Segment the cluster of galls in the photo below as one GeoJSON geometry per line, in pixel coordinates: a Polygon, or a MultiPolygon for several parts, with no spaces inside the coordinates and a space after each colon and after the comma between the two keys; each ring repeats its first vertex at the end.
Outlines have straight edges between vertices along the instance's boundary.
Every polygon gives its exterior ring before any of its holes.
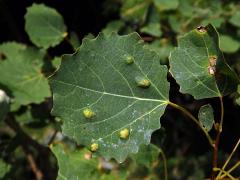
{"type": "MultiPolygon", "coordinates": [[[[137,76],[135,79],[137,86],[144,88],[148,88],[151,84],[151,83],[148,79],[143,76],[137,76]]],[[[93,110],[89,108],[87,108],[83,110],[83,114],[86,119],[90,119],[94,117],[96,115],[94,111],[93,113],[93,110]]],[[[119,133],[119,137],[122,139],[127,139],[129,136],[130,132],[128,128],[123,128],[119,133]]],[[[125,55],[124,57],[126,65],[130,65],[134,63],[134,57],[133,57],[129,55],[125,55]]],[[[99,144],[98,144],[95,142],[90,145],[90,150],[93,152],[97,151],[99,148],[99,144]]]]}

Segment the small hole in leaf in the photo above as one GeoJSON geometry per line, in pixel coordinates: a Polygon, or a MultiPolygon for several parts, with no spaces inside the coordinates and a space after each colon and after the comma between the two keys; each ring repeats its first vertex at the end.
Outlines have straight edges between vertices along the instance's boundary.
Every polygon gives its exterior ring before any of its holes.
{"type": "Polygon", "coordinates": [[[0,60],[2,60],[2,61],[6,59],[6,58],[5,54],[1,53],[0,54],[0,60]]]}
{"type": "Polygon", "coordinates": [[[210,66],[215,67],[216,65],[217,60],[217,56],[210,56],[209,58],[209,62],[210,66]]]}
{"type": "Polygon", "coordinates": [[[212,66],[209,66],[208,69],[208,71],[210,75],[214,75],[216,71],[216,68],[212,66]]]}
{"type": "Polygon", "coordinates": [[[199,26],[198,28],[197,26],[197,31],[200,33],[206,33],[207,31],[205,27],[201,26],[199,26]]]}

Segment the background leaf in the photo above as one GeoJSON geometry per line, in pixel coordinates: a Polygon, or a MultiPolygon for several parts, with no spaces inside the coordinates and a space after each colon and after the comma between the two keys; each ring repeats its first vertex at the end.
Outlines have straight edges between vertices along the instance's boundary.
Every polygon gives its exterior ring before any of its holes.
{"type": "Polygon", "coordinates": [[[159,23],[152,23],[148,24],[149,25],[143,27],[141,30],[142,33],[145,33],[156,37],[160,37],[162,34],[162,32],[160,28],[161,28],[159,23]]]}
{"type": "Polygon", "coordinates": [[[220,49],[224,52],[229,53],[233,53],[237,51],[239,49],[240,45],[239,41],[234,40],[232,37],[225,35],[221,35],[220,38],[220,49]]]}
{"type": "Polygon", "coordinates": [[[212,106],[209,104],[202,106],[199,111],[198,117],[201,124],[207,131],[210,131],[212,128],[214,121],[214,115],[212,106]]]}
{"type": "Polygon", "coordinates": [[[58,144],[59,145],[54,145],[51,149],[58,161],[59,170],[58,171],[58,175],[57,179],[78,179],[76,178],[83,179],[88,179],[93,176],[93,175],[97,169],[98,161],[95,159],[85,159],[91,157],[90,152],[87,150],[68,150],[63,148],[63,146],[58,144]]]}
{"type": "Polygon", "coordinates": [[[240,27],[240,20],[239,22],[240,16],[240,12],[236,12],[236,14],[235,12],[231,18],[230,18],[229,22],[234,25],[238,27],[240,27]]]}
{"type": "Polygon", "coordinates": [[[139,153],[132,155],[131,157],[138,165],[142,165],[148,167],[148,168],[152,168],[152,164],[153,166],[154,162],[156,162],[158,161],[158,157],[160,153],[160,149],[156,146],[152,144],[148,144],[150,145],[141,145],[140,150],[139,148],[139,153]]]}
{"type": "Polygon", "coordinates": [[[9,171],[11,166],[3,161],[4,160],[0,159],[0,178],[3,178],[8,171],[9,171]]]}
{"type": "Polygon", "coordinates": [[[171,52],[170,59],[170,71],[177,82],[180,86],[180,91],[183,93],[188,93],[192,95],[197,99],[216,97],[228,94],[228,93],[235,92],[238,84],[239,80],[237,76],[231,68],[227,65],[221,52],[219,48],[219,42],[218,33],[212,25],[209,25],[205,27],[200,27],[188,33],[179,39],[177,48],[171,52]]]}
{"type": "Polygon", "coordinates": [[[13,97],[13,103],[18,105],[26,105],[30,103],[41,103],[47,97],[51,95],[49,86],[47,80],[42,73],[41,70],[43,63],[43,56],[45,55],[45,51],[42,51],[31,47],[27,47],[23,45],[16,43],[5,43],[0,46],[0,53],[4,54],[5,58],[3,61],[0,61],[0,86],[8,93],[10,97],[13,97]]]}
{"type": "Polygon", "coordinates": [[[167,0],[155,0],[153,1],[155,5],[159,11],[168,10],[172,10],[177,8],[179,3],[179,0],[169,0],[171,1],[167,0]]]}
{"type": "Polygon", "coordinates": [[[149,144],[152,132],[160,127],[159,117],[163,114],[168,101],[168,97],[169,85],[166,78],[167,74],[167,68],[159,64],[159,58],[157,54],[143,47],[139,37],[136,33],[125,36],[119,36],[114,33],[110,36],[100,35],[94,40],[86,39],[85,40],[77,53],[71,56],[64,56],[59,70],[50,80],[53,93],[53,108],[52,113],[63,120],[63,133],[80,143],[85,145],[90,148],[94,143],[94,151],[108,159],[112,157],[121,162],[124,161],[129,153],[136,153],[140,144],[149,144]],[[124,129],[128,130],[129,138],[121,139],[118,134],[124,129]]]}
{"type": "Polygon", "coordinates": [[[144,21],[147,15],[149,4],[150,6],[151,1],[147,0],[127,0],[126,2],[125,0],[121,8],[121,15],[123,18],[124,19],[129,20],[133,20],[144,21]]]}
{"type": "Polygon", "coordinates": [[[33,4],[31,7],[27,8],[27,12],[25,16],[25,29],[29,36],[32,42],[39,47],[42,47],[46,49],[50,47],[53,47],[57,45],[67,36],[66,27],[64,23],[64,21],[62,17],[55,9],[48,7],[43,4],[33,4]]]}

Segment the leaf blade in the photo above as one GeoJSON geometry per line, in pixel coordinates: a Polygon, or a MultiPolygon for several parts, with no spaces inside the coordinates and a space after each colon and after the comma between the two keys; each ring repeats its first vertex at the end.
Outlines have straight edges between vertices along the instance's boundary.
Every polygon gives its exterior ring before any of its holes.
{"type": "Polygon", "coordinates": [[[214,123],[214,114],[212,106],[209,104],[202,106],[199,111],[198,116],[200,122],[203,127],[204,128],[208,131],[210,131],[211,130],[214,123]]]}
{"type": "Polygon", "coordinates": [[[139,144],[149,144],[151,133],[155,130],[160,128],[159,117],[163,114],[168,101],[168,97],[169,85],[166,78],[167,72],[167,68],[159,64],[159,58],[155,53],[143,47],[138,35],[134,33],[126,36],[119,36],[114,33],[108,37],[102,34],[93,40],[86,39],[80,48],[79,52],[71,56],[65,56],[57,73],[51,78],[50,82],[53,93],[54,104],[52,112],[54,115],[59,116],[63,119],[63,133],[73,138],[78,142],[90,147],[91,143],[98,143],[99,146],[98,153],[108,159],[114,158],[121,162],[126,158],[128,153],[137,153],[139,144]],[[136,77],[141,76],[150,83],[150,87],[140,87],[136,81],[136,77]],[[123,128],[128,128],[130,132],[128,139],[124,140],[119,138],[119,133],[123,128]],[[82,111],[86,108],[91,109],[95,115],[90,119],[84,118],[82,111]],[[126,63],[126,54],[134,58],[134,62],[131,64],[126,63]],[[72,103],[66,106],[66,101],[72,103]],[[63,96],[68,96],[67,100],[63,96]],[[77,97],[80,101],[75,101],[77,97]]]}
{"type": "Polygon", "coordinates": [[[35,4],[35,2],[32,6],[27,8],[27,12],[25,16],[25,30],[28,34],[32,42],[39,47],[42,47],[46,49],[50,47],[53,47],[57,45],[65,38],[67,34],[66,29],[67,29],[64,23],[64,21],[62,17],[55,9],[48,7],[43,4],[35,4]]]}
{"type": "Polygon", "coordinates": [[[0,45],[0,52],[6,56],[5,60],[0,62],[0,87],[8,93],[10,97],[13,96],[13,104],[17,104],[17,106],[22,105],[26,105],[30,103],[41,103],[46,97],[50,97],[51,94],[47,79],[45,77],[41,72],[41,70],[43,63],[43,58],[45,54],[45,51],[40,50],[17,43],[12,42],[8,42],[0,45]],[[38,90],[41,89],[41,91],[38,90]]]}
{"type": "Polygon", "coordinates": [[[239,82],[239,80],[236,74],[229,66],[226,62],[219,48],[219,39],[218,34],[216,30],[212,25],[209,25],[205,27],[200,27],[188,33],[179,39],[179,46],[172,51],[170,55],[170,71],[173,76],[176,80],[180,87],[180,91],[183,93],[187,93],[193,95],[195,99],[199,99],[223,96],[235,91],[239,82]]]}

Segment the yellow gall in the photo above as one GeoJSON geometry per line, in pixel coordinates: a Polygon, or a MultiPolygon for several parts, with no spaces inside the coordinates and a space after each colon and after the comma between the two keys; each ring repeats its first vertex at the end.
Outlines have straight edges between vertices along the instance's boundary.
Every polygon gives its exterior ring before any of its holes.
{"type": "Polygon", "coordinates": [[[126,129],[121,130],[119,134],[120,138],[125,139],[127,139],[129,136],[129,132],[130,134],[129,129],[125,128],[126,129]]]}
{"type": "Polygon", "coordinates": [[[132,64],[134,62],[134,58],[132,56],[128,55],[127,56],[126,54],[125,59],[126,64],[132,64]]]}
{"type": "Polygon", "coordinates": [[[92,143],[94,144],[91,144],[90,150],[93,152],[97,151],[99,147],[100,146],[96,143],[92,143]]]}
{"type": "Polygon", "coordinates": [[[91,109],[87,108],[88,109],[84,109],[83,112],[84,117],[88,119],[92,118],[95,114],[91,109]]]}
{"type": "Polygon", "coordinates": [[[135,79],[135,80],[137,84],[137,86],[144,88],[148,88],[151,84],[149,80],[143,77],[141,77],[137,76],[135,79]]]}

